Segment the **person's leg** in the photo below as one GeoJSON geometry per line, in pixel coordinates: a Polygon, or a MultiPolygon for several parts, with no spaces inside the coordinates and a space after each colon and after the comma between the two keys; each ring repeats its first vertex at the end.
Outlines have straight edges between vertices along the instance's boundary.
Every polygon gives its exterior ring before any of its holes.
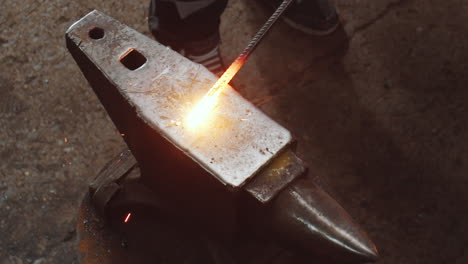
{"type": "Polygon", "coordinates": [[[151,32],[157,41],[174,49],[190,59],[203,65],[215,74],[219,75],[225,70],[218,49],[220,38],[219,31],[220,17],[226,6],[228,0],[151,0],[148,19],[149,27],[151,32]]]}
{"type": "MultiPolygon", "coordinates": [[[[174,49],[193,61],[202,64],[218,76],[223,73],[225,69],[219,53],[219,48],[220,36],[219,31],[220,17],[226,6],[228,0],[151,0],[148,19],[150,31],[159,42],[174,49]]],[[[284,19],[288,24],[297,29],[308,34],[317,35],[324,35],[332,33],[339,26],[339,20],[333,0],[295,0],[288,9],[284,15],[284,19]]],[[[273,9],[277,8],[283,0],[260,0],[273,9]]]]}

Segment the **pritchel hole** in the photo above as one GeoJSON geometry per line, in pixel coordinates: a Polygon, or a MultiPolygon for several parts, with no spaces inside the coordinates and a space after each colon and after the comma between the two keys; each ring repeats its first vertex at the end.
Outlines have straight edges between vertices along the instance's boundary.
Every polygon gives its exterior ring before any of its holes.
{"type": "Polygon", "coordinates": [[[104,31],[103,29],[98,27],[96,27],[92,28],[89,32],[89,37],[93,39],[100,39],[104,37],[104,31]]]}
{"type": "Polygon", "coordinates": [[[141,53],[134,49],[131,49],[125,53],[121,58],[120,61],[124,66],[130,70],[135,70],[139,68],[145,64],[147,60],[146,57],[141,54],[141,53]]]}

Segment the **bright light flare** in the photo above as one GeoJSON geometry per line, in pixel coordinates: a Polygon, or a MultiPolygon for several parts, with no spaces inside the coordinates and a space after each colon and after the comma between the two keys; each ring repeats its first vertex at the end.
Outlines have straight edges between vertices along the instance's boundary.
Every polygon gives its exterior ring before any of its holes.
{"type": "Polygon", "coordinates": [[[218,102],[218,95],[211,96],[205,95],[196,105],[191,111],[187,117],[186,120],[186,124],[189,129],[194,129],[200,126],[201,123],[208,117],[211,112],[216,106],[218,102]]]}
{"type": "Polygon", "coordinates": [[[225,90],[229,83],[239,70],[245,62],[245,59],[236,59],[217,81],[204,97],[198,102],[188,115],[185,120],[186,126],[190,129],[194,129],[198,127],[207,119],[209,115],[218,104],[219,99],[219,95],[225,90]]]}

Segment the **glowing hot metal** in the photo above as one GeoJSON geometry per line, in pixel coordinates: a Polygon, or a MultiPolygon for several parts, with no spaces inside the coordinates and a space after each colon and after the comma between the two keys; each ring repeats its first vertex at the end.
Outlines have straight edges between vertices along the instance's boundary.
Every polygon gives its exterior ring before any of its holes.
{"type": "Polygon", "coordinates": [[[246,62],[250,55],[272,26],[292,2],[294,0],[284,0],[281,4],[252,39],[244,50],[234,61],[202,99],[194,107],[185,120],[186,126],[190,129],[195,129],[203,122],[217,105],[219,96],[228,85],[232,79],[246,62]]]}
{"type": "Polygon", "coordinates": [[[218,102],[218,97],[228,85],[231,80],[244,64],[247,58],[240,60],[238,57],[230,66],[216,82],[213,86],[208,92],[196,105],[192,110],[186,119],[186,124],[188,128],[192,129],[196,128],[206,119],[209,114],[216,106],[218,102]]]}

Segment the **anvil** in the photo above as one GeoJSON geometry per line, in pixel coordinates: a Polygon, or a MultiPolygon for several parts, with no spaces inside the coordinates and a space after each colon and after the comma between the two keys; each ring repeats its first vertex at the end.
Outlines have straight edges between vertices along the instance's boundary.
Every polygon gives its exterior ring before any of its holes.
{"type": "Polygon", "coordinates": [[[163,203],[169,214],[190,217],[190,225],[199,226],[211,233],[229,236],[248,230],[264,229],[270,234],[304,252],[346,262],[363,262],[376,260],[378,254],[375,246],[339,204],[335,200],[305,177],[307,170],[305,164],[294,153],[294,141],[289,131],[264,114],[230,87],[225,90],[211,116],[197,129],[188,129],[184,123],[184,118],[193,106],[208,90],[218,78],[200,65],[192,62],[174,51],[97,11],[92,11],[70,27],[66,33],[67,47],[127,144],[141,171],[141,181],[152,190],[163,203]]]}

